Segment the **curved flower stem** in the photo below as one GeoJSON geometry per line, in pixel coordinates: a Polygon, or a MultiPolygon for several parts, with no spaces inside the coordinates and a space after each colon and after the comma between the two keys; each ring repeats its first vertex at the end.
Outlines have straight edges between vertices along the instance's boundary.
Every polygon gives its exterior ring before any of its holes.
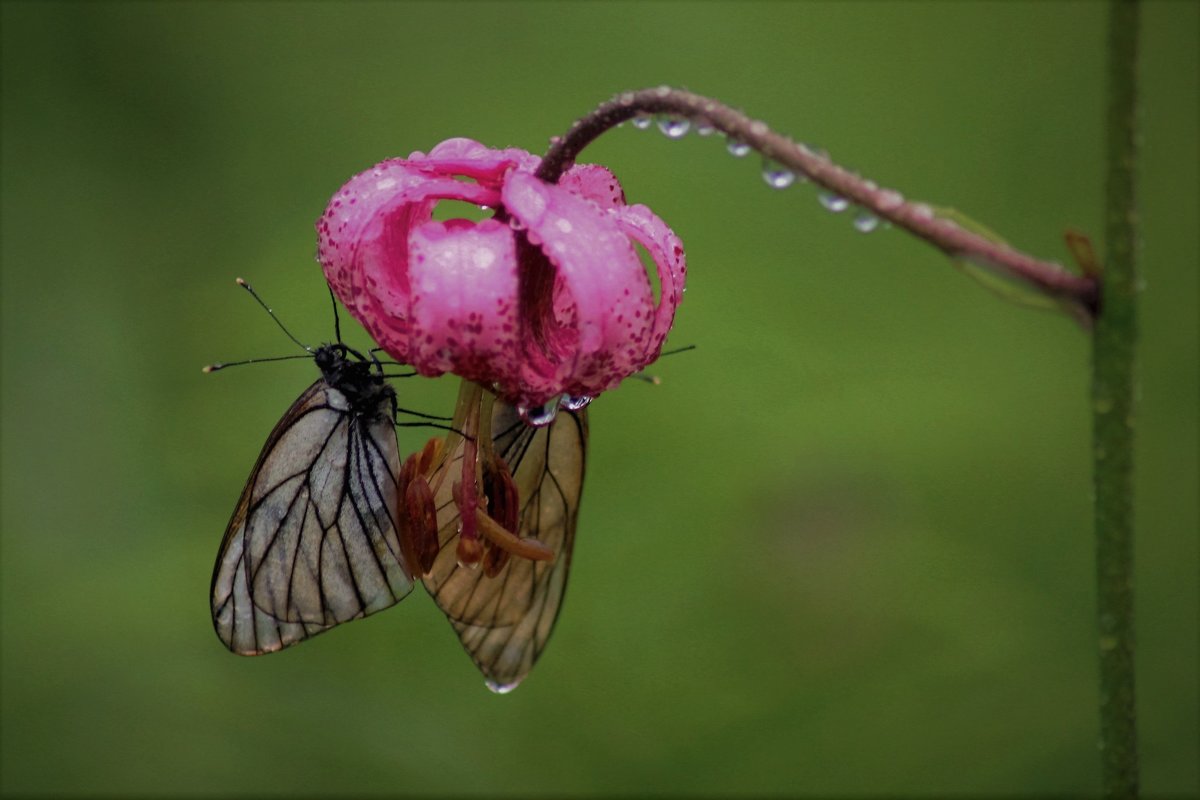
{"type": "Polygon", "coordinates": [[[1139,283],[1137,262],[1139,230],[1135,191],[1137,143],[1136,92],[1139,4],[1125,0],[1115,0],[1110,7],[1108,54],[1105,304],[1093,331],[1093,357],[1094,517],[1095,521],[1102,778],[1106,797],[1136,797],[1139,789],[1134,668],[1133,565],[1133,447],[1135,412],[1135,347],[1137,336],[1136,297],[1139,283]]]}
{"type": "Polygon", "coordinates": [[[1058,264],[1041,260],[963,228],[951,220],[936,216],[930,205],[905,200],[899,192],[884,188],[841,167],[826,156],[771,130],[767,125],[713,99],[665,86],[619,94],[574,123],[564,136],[555,138],[536,174],[547,182],[556,182],[587,144],[610,128],[641,114],[669,114],[705,123],[820,186],[923,239],[950,256],[991,268],[1068,304],[1086,326],[1096,316],[1099,298],[1097,279],[1074,274],[1058,264]]]}

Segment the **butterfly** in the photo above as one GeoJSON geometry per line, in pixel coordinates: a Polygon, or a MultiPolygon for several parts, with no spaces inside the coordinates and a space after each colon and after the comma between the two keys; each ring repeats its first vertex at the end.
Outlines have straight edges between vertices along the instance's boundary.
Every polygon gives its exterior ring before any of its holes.
{"type": "MultiPolygon", "coordinates": [[[[549,550],[549,557],[510,556],[493,569],[459,563],[458,548],[462,532],[460,511],[445,480],[435,498],[437,517],[437,553],[421,581],[446,616],[491,689],[502,694],[515,688],[534,665],[548,641],[562,605],[570,567],[585,469],[588,433],[587,408],[563,408],[549,425],[531,428],[513,406],[498,400],[491,404],[491,450],[509,468],[517,499],[515,535],[520,542],[535,542],[549,550]]],[[[460,438],[442,467],[446,474],[456,475],[464,457],[465,441],[460,438]]]]}
{"type": "MultiPolygon", "coordinates": [[[[493,452],[509,471],[517,500],[511,539],[536,545],[536,558],[514,557],[488,563],[492,568],[463,564],[456,555],[463,513],[453,500],[454,480],[475,440],[452,432],[437,464],[430,465],[437,534],[424,559],[413,558],[415,546],[401,521],[406,505],[399,483],[401,463],[396,435],[397,398],[380,363],[341,343],[335,343],[308,350],[322,375],[290,405],[267,439],[242,492],[221,542],[211,586],[212,615],[217,635],[232,652],[248,656],[272,652],[398,603],[420,579],[449,620],[493,691],[510,691],[525,677],[544,648],[561,607],[570,564],[583,479],[587,438],[586,410],[566,409],[547,427],[530,427],[512,405],[488,397],[489,425],[482,426],[493,452]]],[[[271,311],[246,283],[238,280],[266,310],[271,311]]]]}

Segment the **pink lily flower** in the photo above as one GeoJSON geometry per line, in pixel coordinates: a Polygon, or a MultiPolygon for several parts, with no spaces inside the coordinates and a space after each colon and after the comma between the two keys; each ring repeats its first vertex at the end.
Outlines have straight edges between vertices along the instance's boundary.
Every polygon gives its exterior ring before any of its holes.
{"type": "Polygon", "coordinates": [[[389,159],[355,176],[336,193],[318,223],[318,259],[335,294],[390,356],[431,377],[448,372],[493,387],[506,402],[528,409],[560,401],[582,404],[657,359],[683,294],[686,266],[681,242],[667,225],[643,205],[626,205],[623,191],[613,174],[599,165],[575,165],[554,185],[533,176],[540,159],[520,149],[493,150],[466,138],[443,141],[427,154],[416,152],[405,159],[389,159]],[[432,221],[433,206],[443,199],[465,201],[494,211],[494,217],[477,222],[460,219],[432,221]],[[634,244],[643,246],[655,263],[660,296],[658,302],[634,244]]]}

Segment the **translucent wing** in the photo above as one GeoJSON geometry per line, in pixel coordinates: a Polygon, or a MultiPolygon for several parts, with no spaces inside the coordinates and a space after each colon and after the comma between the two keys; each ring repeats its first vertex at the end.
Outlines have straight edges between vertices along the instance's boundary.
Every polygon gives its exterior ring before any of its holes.
{"type": "MultiPolygon", "coordinates": [[[[439,489],[437,501],[440,551],[424,583],[457,632],[464,647],[495,691],[512,690],[529,672],[549,638],[564,597],[584,476],[587,429],[586,411],[561,411],[550,426],[532,429],[521,420],[512,406],[496,401],[492,421],[494,448],[509,466],[520,495],[519,536],[536,539],[554,550],[554,561],[534,561],[513,556],[496,576],[487,578],[482,568],[459,567],[456,555],[459,515],[447,484],[439,489]]],[[[463,453],[461,442],[451,458],[450,474],[458,474],[463,453]]]]}
{"type": "Polygon", "coordinates": [[[275,651],[347,621],[359,618],[395,604],[411,591],[413,581],[403,565],[395,519],[399,457],[391,415],[391,391],[370,397],[371,408],[353,408],[344,393],[322,378],[310,386],[287,411],[266,442],[225,533],[214,572],[211,593],[213,620],[219,638],[233,651],[247,656],[275,651]]]}

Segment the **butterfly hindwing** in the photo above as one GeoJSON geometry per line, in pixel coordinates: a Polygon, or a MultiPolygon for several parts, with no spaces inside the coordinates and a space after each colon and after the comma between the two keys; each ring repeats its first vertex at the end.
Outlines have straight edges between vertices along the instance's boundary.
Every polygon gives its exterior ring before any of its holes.
{"type": "MultiPolygon", "coordinates": [[[[423,582],[458,634],[461,643],[495,690],[510,690],[525,677],[542,651],[550,635],[561,606],[568,577],[584,473],[588,429],[585,410],[560,412],[552,424],[537,429],[524,424],[513,407],[497,400],[492,410],[493,449],[508,465],[519,493],[519,537],[536,539],[554,551],[553,561],[536,561],[512,556],[497,575],[488,578],[483,569],[459,566],[457,559],[459,512],[452,499],[448,480],[439,490],[435,500],[438,510],[439,554],[423,582]]],[[[449,474],[459,474],[463,452],[461,441],[450,457],[449,474]]]]}
{"type": "Polygon", "coordinates": [[[328,373],[309,387],[286,412],[269,437],[245,487],[226,532],[214,572],[211,597],[214,625],[220,639],[235,653],[250,655],[276,651],[349,620],[360,618],[395,604],[412,590],[413,581],[403,564],[395,518],[399,457],[392,417],[393,396],[380,379],[359,372],[356,386],[334,386],[328,373]]]}

